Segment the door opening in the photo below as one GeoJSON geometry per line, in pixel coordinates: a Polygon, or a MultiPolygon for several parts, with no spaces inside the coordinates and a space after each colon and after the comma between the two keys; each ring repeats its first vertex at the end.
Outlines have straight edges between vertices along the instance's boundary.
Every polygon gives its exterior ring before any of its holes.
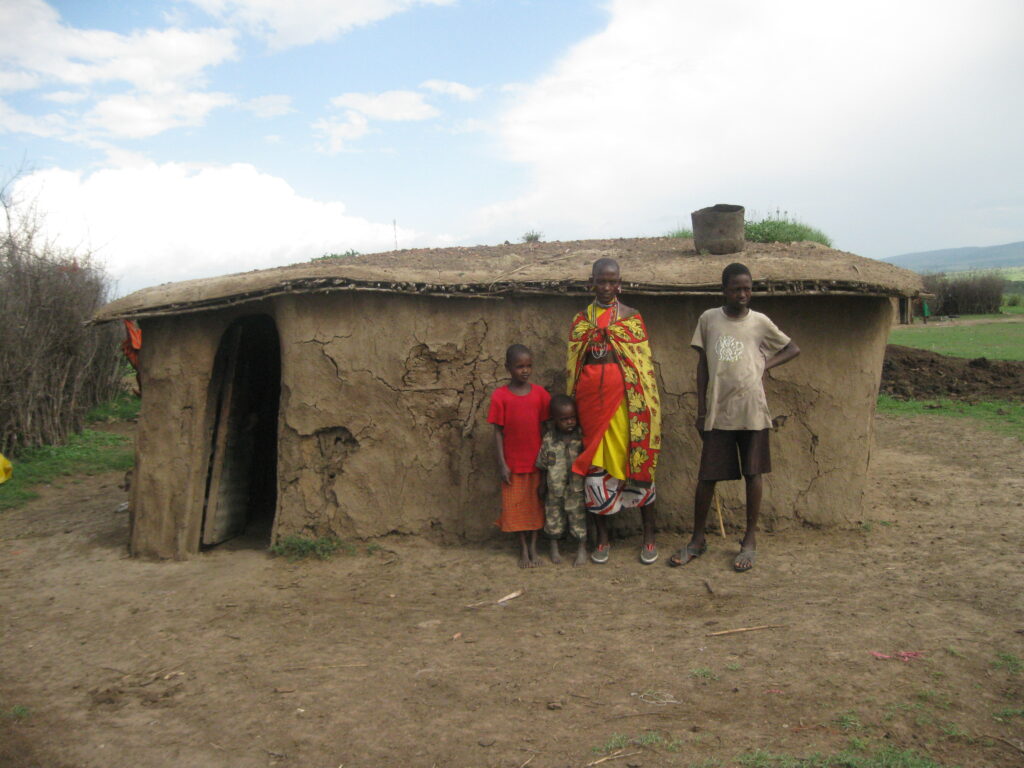
{"type": "Polygon", "coordinates": [[[280,391],[280,347],[276,324],[268,315],[256,315],[237,319],[224,333],[217,355],[211,389],[216,401],[204,502],[201,543],[205,549],[234,538],[241,547],[265,548],[269,546],[276,506],[277,474],[277,428],[280,391]]]}

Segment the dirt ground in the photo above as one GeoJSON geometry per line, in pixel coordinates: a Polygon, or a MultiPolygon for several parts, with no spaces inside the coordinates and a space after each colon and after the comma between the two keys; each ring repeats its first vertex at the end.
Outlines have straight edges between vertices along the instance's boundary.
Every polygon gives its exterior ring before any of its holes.
{"type": "Polygon", "coordinates": [[[946,356],[922,349],[888,344],[883,365],[881,391],[900,399],[927,399],[946,398],[971,401],[990,400],[1024,400],[1024,362],[990,360],[986,358],[966,359],[946,356]]]}
{"type": "Polygon", "coordinates": [[[435,766],[588,766],[609,755],[604,767],[735,765],[737,755],[759,749],[799,756],[842,749],[855,740],[919,750],[949,766],[1020,766],[1024,757],[1024,715],[1024,674],[1009,667],[1024,655],[1024,593],[1021,589],[1024,499],[1021,442],[980,430],[967,421],[930,417],[879,420],[864,522],[850,531],[795,529],[760,536],[760,560],[750,574],[730,572],[736,540],[715,538],[707,555],[683,570],[663,567],[681,533],[660,534],[661,560],[649,568],[637,562],[637,540],[616,541],[607,567],[516,569],[513,550],[501,540],[488,547],[440,547],[421,539],[389,537],[330,560],[293,564],[237,542],[184,562],[145,562],[126,558],[127,513],[114,511],[126,497],[112,474],[51,487],[33,504],[0,516],[0,765],[14,768],[435,766]],[[950,432],[955,453],[941,453],[929,436],[938,428],[950,432]],[[759,624],[777,628],[720,636],[709,633],[759,624]],[[906,661],[873,657],[905,651],[924,654],[906,661]],[[498,606],[494,601],[520,588],[525,594],[498,606]]]}

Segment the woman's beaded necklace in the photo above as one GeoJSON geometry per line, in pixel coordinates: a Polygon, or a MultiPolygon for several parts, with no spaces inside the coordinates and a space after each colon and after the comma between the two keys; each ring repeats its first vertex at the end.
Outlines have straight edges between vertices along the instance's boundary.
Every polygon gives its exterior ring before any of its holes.
{"type": "MultiPolygon", "coordinates": [[[[606,357],[611,347],[608,338],[607,328],[598,328],[589,342],[588,350],[593,359],[600,360],[606,357]]],[[[606,305],[595,299],[588,307],[588,318],[596,327],[598,316],[602,310],[611,310],[611,315],[608,325],[613,325],[619,318],[619,304],[617,299],[606,305]]]]}

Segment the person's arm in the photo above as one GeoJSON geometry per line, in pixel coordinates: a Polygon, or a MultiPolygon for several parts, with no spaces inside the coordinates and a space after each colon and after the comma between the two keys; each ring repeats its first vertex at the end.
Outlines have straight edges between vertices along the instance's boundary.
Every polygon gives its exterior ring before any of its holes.
{"type": "Polygon", "coordinates": [[[697,398],[697,415],[695,421],[695,427],[703,439],[705,429],[706,409],[706,396],[709,379],[709,373],[707,357],[706,353],[704,349],[695,347],[699,355],[699,359],[696,374],[697,398]]]}
{"type": "Polygon", "coordinates": [[[503,427],[497,424],[494,425],[495,430],[496,446],[498,460],[501,477],[503,482],[507,484],[511,484],[511,473],[504,456],[503,437],[503,427]]]}
{"type": "Polygon", "coordinates": [[[765,373],[772,368],[785,364],[799,355],[801,351],[795,342],[791,341],[765,362],[765,373]]]}

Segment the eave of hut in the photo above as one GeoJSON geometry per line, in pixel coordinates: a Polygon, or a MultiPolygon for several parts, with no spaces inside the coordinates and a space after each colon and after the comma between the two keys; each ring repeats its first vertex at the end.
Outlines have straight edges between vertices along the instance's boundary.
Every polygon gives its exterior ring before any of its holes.
{"type": "Polygon", "coordinates": [[[286,294],[369,291],[447,297],[493,298],[533,295],[585,295],[588,291],[587,280],[593,261],[606,256],[620,261],[626,293],[668,296],[719,294],[721,269],[732,261],[742,261],[752,270],[755,292],[764,295],[812,295],[917,296],[923,287],[917,274],[890,264],[811,243],[748,243],[744,252],[722,256],[697,254],[690,239],[643,238],[400,250],[375,254],[317,260],[283,267],[166,284],[143,289],[105,305],[95,315],[94,322],[165,316],[212,310],[286,294]]]}

